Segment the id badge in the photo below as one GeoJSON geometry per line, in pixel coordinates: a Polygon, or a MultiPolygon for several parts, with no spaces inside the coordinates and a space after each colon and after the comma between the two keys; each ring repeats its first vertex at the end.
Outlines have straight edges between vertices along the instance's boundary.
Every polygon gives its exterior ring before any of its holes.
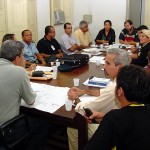
{"type": "Polygon", "coordinates": [[[52,44],[51,47],[54,51],[55,49],[55,48],[52,44]]]}

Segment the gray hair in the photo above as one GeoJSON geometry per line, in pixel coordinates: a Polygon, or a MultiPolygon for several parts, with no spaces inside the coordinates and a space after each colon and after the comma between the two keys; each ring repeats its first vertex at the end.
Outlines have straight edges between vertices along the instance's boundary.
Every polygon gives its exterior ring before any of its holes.
{"type": "Polygon", "coordinates": [[[80,28],[84,27],[86,24],[87,26],[87,22],[83,20],[83,21],[80,22],[79,25],[80,28]]]}
{"type": "Polygon", "coordinates": [[[111,54],[116,55],[116,58],[114,60],[115,65],[117,65],[121,64],[123,66],[129,65],[131,60],[130,61],[130,57],[127,51],[119,48],[113,48],[115,49],[110,49],[107,53],[107,54],[111,54]]]}
{"type": "Polygon", "coordinates": [[[21,42],[12,40],[8,40],[4,42],[3,43],[1,47],[0,54],[0,58],[3,58],[8,60],[12,62],[13,61],[14,61],[17,56],[20,56],[24,48],[24,46],[21,42]]]}

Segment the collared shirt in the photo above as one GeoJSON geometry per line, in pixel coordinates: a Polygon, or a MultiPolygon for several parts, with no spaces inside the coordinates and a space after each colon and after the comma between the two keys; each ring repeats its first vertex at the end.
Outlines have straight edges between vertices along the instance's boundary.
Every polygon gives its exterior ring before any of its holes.
{"type": "Polygon", "coordinates": [[[36,97],[36,93],[32,90],[30,83],[29,77],[26,72],[24,68],[17,66],[16,66],[11,62],[5,59],[1,58],[0,59],[0,82],[0,124],[4,123],[5,122],[18,115],[19,115],[21,100],[22,99],[28,104],[32,104],[34,101],[36,97]]]}
{"type": "Polygon", "coordinates": [[[70,36],[65,33],[64,33],[62,37],[61,38],[61,43],[60,41],[61,49],[62,49],[64,53],[69,54],[76,53],[77,51],[72,52],[68,50],[68,49],[72,47],[71,45],[73,45],[78,44],[76,38],[72,35],[70,35],[70,36]]]}
{"type": "Polygon", "coordinates": [[[59,44],[55,38],[53,38],[50,40],[46,39],[46,37],[43,37],[42,39],[38,41],[37,45],[37,49],[38,49],[40,53],[42,53],[50,55],[54,54],[54,55],[59,53],[58,49],[59,51],[61,49],[59,44]]]}
{"type": "Polygon", "coordinates": [[[35,62],[37,58],[36,55],[38,53],[39,53],[35,45],[35,44],[30,42],[30,45],[27,45],[23,40],[22,43],[23,43],[25,47],[24,48],[24,53],[23,51],[25,60],[31,62],[35,62]]]}
{"type": "Polygon", "coordinates": [[[89,31],[88,31],[84,33],[80,30],[82,29],[77,29],[76,31],[75,29],[74,35],[77,40],[79,44],[79,45],[88,46],[89,46],[89,44],[91,41],[91,37],[89,31]]]}
{"type": "Polygon", "coordinates": [[[119,100],[116,98],[115,94],[116,80],[114,80],[113,83],[111,83],[106,87],[102,89],[100,89],[100,96],[95,99],[94,101],[86,102],[82,102],[78,103],[75,109],[78,112],[83,113],[84,111],[83,112],[83,107],[88,108],[92,109],[90,110],[100,111],[106,113],[113,109],[117,109],[121,107],[120,104],[119,100]]]}
{"type": "Polygon", "coordinates": [[[119,40],[127,41],[128,42],[132,41],[139,42],[138,34],[136,28],[133,28],[133,30],[131,34],[130,35],[128,31],[125,27],[121,32],[119,36],[119,40]]]}

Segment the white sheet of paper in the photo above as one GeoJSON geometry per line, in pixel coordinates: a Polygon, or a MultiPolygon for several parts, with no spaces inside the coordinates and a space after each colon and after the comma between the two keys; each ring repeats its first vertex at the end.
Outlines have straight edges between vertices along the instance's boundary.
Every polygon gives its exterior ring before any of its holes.
{"type": "Polygon", "coordinates": [[[54,112],[62,106],[68,98],[67,95],[67,93],[69,89],[68,87],[60,87],[52,86],[44,84],[32,83],[31,81],[31,85],[33,89],[37,94],[37,96],[35,100],[35,103],[32,105],[27,105],[22,99],[21,105],[27,107],[35,108],[40,110],[52,113],[54,112]]]}
{"type": "Polygon", "coordinates": [[[100,60],[100,64],[105,64],[104,58],[106,57],[103,56],[95,56],[91,57],[89,61],[92,62],[96,63],[97,60],[100,60]]]}
{"type": "Polygon", "coordinates": [[[52,71],[54,69],[52,67],[40,66],[36,66],[36,70],[34,71],[52,71]]]}

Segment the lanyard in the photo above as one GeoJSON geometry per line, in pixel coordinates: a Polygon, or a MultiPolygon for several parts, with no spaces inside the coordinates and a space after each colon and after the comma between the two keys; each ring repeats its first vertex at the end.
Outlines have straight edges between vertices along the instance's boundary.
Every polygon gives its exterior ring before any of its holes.
{"type": "Polygon", "coordinates": [[[131,104],[129,106],[133,107],[142,106],[146,106],[143,104],[131,104]]]}

